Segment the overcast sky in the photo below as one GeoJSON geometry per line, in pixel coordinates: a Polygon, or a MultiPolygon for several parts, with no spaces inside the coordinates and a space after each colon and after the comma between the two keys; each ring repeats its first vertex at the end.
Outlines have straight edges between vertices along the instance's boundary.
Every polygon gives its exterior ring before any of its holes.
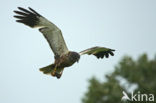
{"type": "Polygon", "coordinates": [[[76,0],[8,0],[0,0],[0,10],[1,14],[0,19],[0,29],[1,27],[0,39],[0,103],[80,103],[83,96],[87,89],[88,84],[87,80],[93,76],[96,76],[99,80],[104,80],[104,76],[112,71],[114,67],[119,61],[121,57],[127,54],[136,58],[143,53],[147,53],[151,59],[156,52],[156,0],[76,0]],[[39,68],[46,66],[54,62],[53,55],[48,44],[41,33],[39,33],[37,29],[32,29],[22,24],[16,23],[15,20],[13,10],[16,10],[18,6],[25,7],[23,8],[31,7],[49,20],[56,24],[62,31],[65,40],[69,49],[75,51],[80,51],[95,46],[102,46],[116,49],[115,56],[108,59],[99,60],[92,56],[87,56],[89,55],[82,56],[80,61],[72,66],[73,67],[66,68],[60,80],[47,75],[42,74],[39,70],[39,68]]]}

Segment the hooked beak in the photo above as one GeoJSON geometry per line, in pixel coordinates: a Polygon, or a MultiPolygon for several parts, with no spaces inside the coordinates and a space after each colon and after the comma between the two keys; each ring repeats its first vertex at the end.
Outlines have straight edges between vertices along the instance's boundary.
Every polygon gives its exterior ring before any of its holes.
{"type": "Polygon", "coordinates": [[[79,63],[79,59],[81,58],[77,59],[77,63],[79,63]]]}
{"type": "Polygon", "coordinates": [[[76,61],[78,64],[80,57],[80,55],[77,55],[77,59],[76,61]]]}

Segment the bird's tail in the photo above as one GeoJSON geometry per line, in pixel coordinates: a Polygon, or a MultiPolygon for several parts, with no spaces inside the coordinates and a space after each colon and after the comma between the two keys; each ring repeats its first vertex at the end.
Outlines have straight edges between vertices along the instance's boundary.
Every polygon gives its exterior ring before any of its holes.
{"type": "Polygon", "coordinates": [[[55,64],[51,64],[45,67],[41,68],[40,67],[40,71],[44,73],[45,74],[49,74],[55,77],[57,77],[58,80],[61,76],[63,72],[64,68],[60,69],[61,68],[57,68],[56,69],[55,64]]]}
{"type": "Polygon", "coordinates": [[[56,65],[52,64],[45,67],[41,68],[40,67],[40,71],[44,73],[45,74],[52,74],[50,73],[54,70],[55,66],[56,65]]]}

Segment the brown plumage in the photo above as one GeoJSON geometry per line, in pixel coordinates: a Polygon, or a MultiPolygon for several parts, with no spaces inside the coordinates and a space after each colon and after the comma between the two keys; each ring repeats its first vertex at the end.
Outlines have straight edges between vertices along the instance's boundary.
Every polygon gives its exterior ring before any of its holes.
{"type": "Polygon", "coordinates": [[[80,55],[88,54],[89,55],[93,55],[97,57],[98,59],[101,58],[101,59],[105,57],[107,58],[110,56],[108,55],[114,56],[114,53],[113,53],[115,50],[103,47],[98,47],[98,46],[87,49],[78,53],[77,52],[69,51],[67,47],[63,37],[62,34],[61,30],[54,24],[42,16],[34,10],[33,9],[29,7],[29,10],[23,9],[25,8],[18,7],[19,11],[14,11],[17,15],[13,16],[18,19],[16,21],[20,23],[22,23],[32,28],[38,27],[40,32],[42,33],[49,44],[54,54],[55,60],[55,62],[54,63],[49,65],[45,67],[40,69],[44,74],[49,74],[53,76],[58,78],[58,80],[61,76],[65,67],[68,67],[73,65],[74,63],[79,61],[80,57],[80,55]]]}

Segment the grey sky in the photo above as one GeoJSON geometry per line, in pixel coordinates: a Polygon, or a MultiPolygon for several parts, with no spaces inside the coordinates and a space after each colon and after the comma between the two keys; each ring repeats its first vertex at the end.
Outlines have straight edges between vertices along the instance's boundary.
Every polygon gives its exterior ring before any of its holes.
{"type": "Polygon", "coordinates": [[[150,57],[153,57],[156,51],[156,1],[154,0],[76,0],[13,0],[0,0],[0,7],[1,15],[0,24],[1,29],[0,38],[0,86],[0,102],[3,103],[69,103],[80,103],[80,100],[87,89],[88,84],[87,80],[93,75],[103,80],[105,74],[110,73],[123,55],[127,54],[136,57],[145,52],[149,54],[150,57]],[[42,35],[37,29],[32,29],[24,25],[15,22],[13,10],[17,9],[18,6],[25,7],[31,7],[37,11],[42,15],[57,25],[62,31],[68,47],[71,50],[80,51],[97,45],[116,49],[115,56],[108,59],[98,60],[93,56],[83,56],[78,64],[74,64],[72,67],[66,68],[62,77],[60,80],[43,74],[37,69],[48,65],[54,61],[53,56],[48,44],[42,35]]]}

